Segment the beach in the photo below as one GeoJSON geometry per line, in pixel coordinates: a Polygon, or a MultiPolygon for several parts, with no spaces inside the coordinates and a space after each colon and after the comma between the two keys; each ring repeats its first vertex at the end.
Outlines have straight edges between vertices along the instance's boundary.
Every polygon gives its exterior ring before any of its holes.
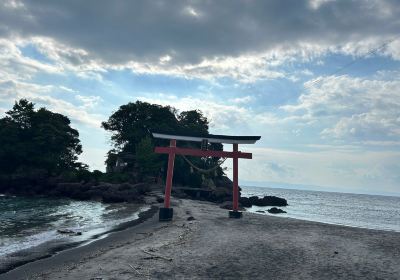
{"type": "MultiPolygon", "coordinates": [[[[53,256],[23,265],[5,274],[0,275],[0,279],[184,279],[400,279],[400,233],[326,224],[301,220],[261,215],[245,212],[242,219],[229,219],[227,210],[219,208],[216,204],[200,201],[173,198],[174,216],[173,222],[159,222],[157,212],[148,219],[143,219],[137,224],[122,231],[110,233],[107,237],[94,241],[87,245],[66,250],[53,256]]],[[[153,204],[160,208],[162,204],[153,204]]]]}

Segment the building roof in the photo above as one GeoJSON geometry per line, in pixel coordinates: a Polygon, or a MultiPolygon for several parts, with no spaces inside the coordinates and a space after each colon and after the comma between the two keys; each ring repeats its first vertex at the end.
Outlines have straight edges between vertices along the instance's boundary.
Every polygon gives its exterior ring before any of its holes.
{"type": "Polygon", "coordinates": [[[187,134],[183,135],[179,133],[161,133],[153,132],[152,134],[154,138],[169,139],[188,141],[201,142],[204,140],[206,140],[211,143],[216,143],[239,144],[253,144],[261,138],[261,136],[242,136],[220,135],[209,134],[201,135],[197,134],[193,135],[189,135],[187,134]]]}

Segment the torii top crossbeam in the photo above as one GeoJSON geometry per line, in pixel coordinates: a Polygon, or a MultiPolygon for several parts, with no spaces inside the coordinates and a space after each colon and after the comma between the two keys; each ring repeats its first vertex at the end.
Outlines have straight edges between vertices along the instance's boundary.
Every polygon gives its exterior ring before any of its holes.
{"type": "Polygon", "coordinates": [[[175,134],[174,135],[170,134],[153,133],[153,137],[157,138],[166,139],[171,139],[187,141],[201,142],[205,140],[206,140],[211,143],[216,143],[239,144],[253,144],[261,138],[261,136],[237,136],[219,135],[215,135],[211,134],[196,136],[181,135],[175,134]]]}
{"type": "Polygon", "coordinates": [[[172,182],[175,154],[204,157],[218,157],[233,158],[233,209],[229,212],[229,216],[237,218],[242,216],[238,209],[238,158],[252,159],[252,153],[244,153],[238,150],[238,144],[253,144],[261,138],[261,136],[238,136],[216,135],[209,134],[203,135],[194,135],[166,134],[153,132],[153,138],[170,139],[170,147],[155,147],[155,153],[164,153],[169,155],[168,162],[168,168],[166,182],[164,205],[164,208],[160,208],[159,217],[160,221],[167,221],[172,219],[173,211],[170,207],[170,197],[172,185],[172,182]],[[176,146],[176,140],[185,141],[190,141],[210,143],[222,143],[233,144],[233,151],[216,151],[204,149],[182,148],[176,146]]]}

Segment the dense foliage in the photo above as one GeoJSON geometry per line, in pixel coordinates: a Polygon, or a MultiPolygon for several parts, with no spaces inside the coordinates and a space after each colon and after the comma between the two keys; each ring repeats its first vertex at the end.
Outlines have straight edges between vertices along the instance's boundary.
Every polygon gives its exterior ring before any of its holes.
{"type": "MultiPolygon", "coordinates": [[[[45,195],[86,200],[91,199],[113,202],[134,201],[140,200],[141,195],[149,190],[147,181],[165,178],[168,156],[153,153],[156,145],[167,146],[170,141],[152,138],[151,131],[197,135],[208,134],[208,120],[197,110],[178,113],[173,107],[156,105],[138,101],[120,107],[102,126],[113,134],[111,138],[114,148],[108,152],[107,160],[108,172],[104,173],[97,170],[89,171],[88,166],[78,162],[78,156],[82,151],[78,131],[72,128],[70,121],[67,117],[43,108],[35,109],[34,104],[22,98],[0,120],[0,193],[23,195],[45,195]]],[[[212,168],[213,172],[204,174],[193,170],[182,157],[177,156],[175,162],[174,183],[196,187],[217,184],[229,187],[219,189],[207,196],[211,201],[222,201],[231,197],[231,182],[223,174],[223,170],[218,164],[220,158],[190,158],[191,162],[202,169],[212,168]]],[[[178,146],[200,148],[200,143],[178,141],[178,146]]],[[[208,144],[208,149],[221,150],[222,144],[208,144]]]]}
{"type": "MultiPolygon", "coordinates": [[[[138,177],[147,176],[158,176],[160,173],[165,175],[167,163],[167,156],[154,154],[154,146],[159,145],[166,146],[169,144],[167,140],[155,139],[151,138],[151,132],[174,133],[194,135],[203,135],[208,134],[209,123],[206,117],[198,110],[184,111],[179,114],[175,108],[168,106],[164,106],[138,101],[134,103],[129,103],[120,107],[117,111],[113,113],[107,121],[102,123],[102,127],[106,130],[112,133],[111,140],[115,147],[109,152],[106,162],[109,171],[116,171],[128,173],[135,173],[138,177]],[[120,159],[128,164],[120,169],[114,169],[120,159]]],[[[192,170],[188,163],[178,156],[175,161],[175,170],[180,170],[174,174],[174,181],[185,185],[200,186],[206,179],[223,176],[223,172],[222,168],[217,168],[215,172],[204,174],[192,170]]],[[[219,158],[198,158],[194,157],[190,159],[193,164],[203,169],[207,169],[218,164],[219,158]]],[[[199,148],[201,144],[192,142],[182,143],[178,142],[178,146],[193,147],[199,148]]],[[[222,150],[222,144],[209,144],[209,149],[222,150]]]]}
{"type": "Polygon", "coordinates": [[[54,113],[44,108],[35,110],[34,104],[24,99],[20,99],[13,107],[10,111],[6,112],[6,116],[0,119],[0,175],[5,176],[18,176],[22,177],[27,176],[33,173],[40,173],[44,176],[50,176],[57,175],[69,170],[74,170],[82,168],[82,164],[77,161],[77,157],[82,151],[78,131],[70,127],[70,121],[67,117],[57,113],[54,113]]]}

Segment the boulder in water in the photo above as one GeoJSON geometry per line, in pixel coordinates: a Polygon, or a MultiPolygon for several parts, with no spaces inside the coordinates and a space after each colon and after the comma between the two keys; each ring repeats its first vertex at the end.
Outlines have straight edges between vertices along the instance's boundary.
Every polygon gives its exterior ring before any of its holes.
{"type": "Polygon", "coordinates": [[[286,199],[274,196],[264,196],[262,199],[263,203],[267,205],[265,206],[288,206],[287,201],[286,199]]]}
{"type": "Polygon", "coordinates": [[[260,206],[286,206],[288,205],[286,199],[274,196],[265,196],[262,198],[257,197],[259,196],[252,196],[247,199],[245,198],[241,198],[241,202],[243,206],[248,207],[252,206],[251,205],[260,206]],[[243,204],[249,205],[250,205],[250,206],[246,206],[243,204]]]}
{"type": "Polygon", "coordinates": [[[82,232],[76,232],[72,230],[68,229],[58,229],[57,232],[61,234],[76,235],[82,235],[82,232]]]}
{"type": "Polygon", "coordinates": [[[249,198],[245,197],[240,197],[239,201],[243,208],[244,207],[251,207],[252,205],[251,200],[250,202],[249,198]]]}
{"type": "Polygon", "coordinates": [[[272,214],[274,214],[287,213],[287,212],[279,208],[274,207],[268,210],[267,211],[272,214]]]}

